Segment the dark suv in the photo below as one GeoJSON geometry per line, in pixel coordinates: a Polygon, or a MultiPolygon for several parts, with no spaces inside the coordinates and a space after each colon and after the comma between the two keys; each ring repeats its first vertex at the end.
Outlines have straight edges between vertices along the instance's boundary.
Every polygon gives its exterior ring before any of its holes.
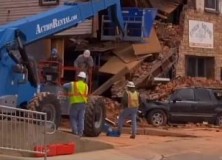
{"type": "Polygon", "coordinates": [[[183,88],[175,91],[166,102],[157,102],[159,101],[151,102],[146,101],[142,104],[141,110],[143,114],[146,118],[148,122],[154,126],[166,125],[166,123],[182,123],[191,122],[195,123],[200,122],[206,122],[216,124],[222,127],[222,102],[219,98],[218,93],[211,89],[201,88],[183,88]]]}

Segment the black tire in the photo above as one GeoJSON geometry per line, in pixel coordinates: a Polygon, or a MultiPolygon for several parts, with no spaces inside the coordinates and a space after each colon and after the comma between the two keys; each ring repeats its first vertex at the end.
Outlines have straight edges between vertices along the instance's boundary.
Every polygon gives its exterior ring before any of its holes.
{"type": "Polygon", "coordinates": [[[155,127],[163,126],[166,125],[167,121],[167,117],[165,112],[163,110],[157,109],[155,109],[151,111],[147,114],[146,118],[149,124],[153,125],[155,127]]]}
{"type": "Polygon", "coordinates": [[[43,92],[41,93],[40,93],[32,99],[29,103],[27,107],[27,109],[34,111],[44,112],[47,113],[47,120],[50,121],[54,122],[56,126],[57,129],[60,124],[61,116],[61,109],[59,101],[56,96],[56,95],[44,92],[43,92]]]}
{"type": "Polygon", "coordinates": [[[219,125],[217,126],[222,127],[222,113],[219,113],[216,118],[216,125],[219,125]]]}
{"type": "Polygon", "coordinates": [[[105,108],[103,100],[101,97],[91,97],[88,104],[86,108],[85,118],[85,122],[84,135],[90,137],[95,137],[99,136],[99,135],[102,131],[103,125],[104,127],[105,117],[105,108]]]}

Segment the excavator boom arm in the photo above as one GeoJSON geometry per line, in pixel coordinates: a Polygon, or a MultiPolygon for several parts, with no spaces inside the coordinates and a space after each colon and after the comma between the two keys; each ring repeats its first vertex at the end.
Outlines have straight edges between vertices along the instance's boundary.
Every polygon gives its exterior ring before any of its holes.
{"type": "Polygon", "coordinates": [[[67,29],[74,27],[86,20],[89,19],[98,14],[98,12],[107,9],[112,13],[110,14],[117,24],[122,32],[124,28],[123,25],[123,21],[121,9],[119,0],[93,0],[89,2],[73,3],[75,2],[67,2],[63,5],[54,9],[26,18],[10,23],[6,25],[0,26],[0,48],[9,43],[13,43],[16,38],[15,35],[16,31],[22,32],[25,37],[23,37],[24,43],[26,45],[38,40],[42,39],[60,32],[67,29]]]}

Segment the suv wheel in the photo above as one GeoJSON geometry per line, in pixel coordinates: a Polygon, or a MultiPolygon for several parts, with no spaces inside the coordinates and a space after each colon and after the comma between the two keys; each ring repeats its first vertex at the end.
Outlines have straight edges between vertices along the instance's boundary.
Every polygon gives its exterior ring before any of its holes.
{"type": "Polygon", "coordinates": [[[216,124],[217,125],[221,127],[222,127],[222,113],[221,113],[217,115],[216,124]]]}
{"type": "Polygon", "coordinates": [[[162,110],[153,110],[149,113],[148,113],[147,117],[146,117],[149,124],[151,124],[156,127],[162,126],[166,125],[167,121],[167,117],[164,111],[162,110]]]}

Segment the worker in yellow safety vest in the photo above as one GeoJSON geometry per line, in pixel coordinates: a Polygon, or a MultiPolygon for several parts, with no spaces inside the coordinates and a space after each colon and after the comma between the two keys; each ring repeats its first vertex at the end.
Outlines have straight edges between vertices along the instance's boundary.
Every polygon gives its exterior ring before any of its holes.
{"type": "Polygon", "coordinates": [[[86,77],[86,73],[84,72],[79,72],[79,74],[77,76],[78,80],[76,82],[72,82],[64,84],[63,86],[67,89],[68,89],[70,93],[69,95],[71,107],[70,110],[70,119],[72,127],[72,130],[75,135],[83,136],[84,126],[85,113],[86,105],[88,101],[88,86],[86,82],[85,83],[86,77]]]}
{"type": "Polygon", "coordinates": [[[118,128],[119,134],[121,134],[122,128],[124,123],[126,119],[126,118],[130,118],[132,122],[132,132],[130,138],[135,139],[136,133],[137,123],[136,118],[137,120],[137,113],[141,100],[139,93],[136,91],[135,84],[131,81],[129,81],[126,86],[127,88],[123,96],[121,104],[124,109],[123,110],[120,114],[118,124],[118,128]]]}

